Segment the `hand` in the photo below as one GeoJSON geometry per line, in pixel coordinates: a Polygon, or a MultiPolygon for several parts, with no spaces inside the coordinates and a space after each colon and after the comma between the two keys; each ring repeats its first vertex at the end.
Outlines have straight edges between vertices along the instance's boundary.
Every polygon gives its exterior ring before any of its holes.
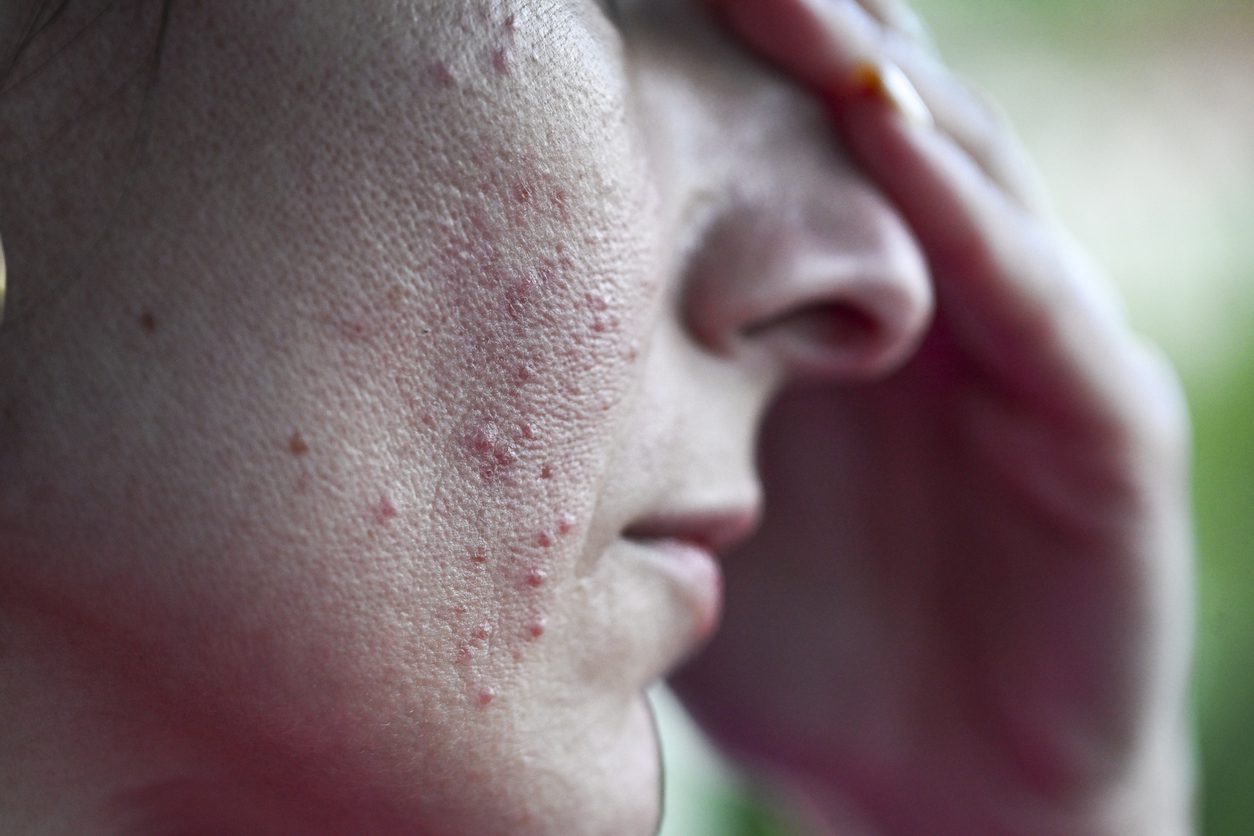
{"type": "Polygon", "coordinates": [[[733,34],[825,101],[848,149],[900,210],[928,257],[938,301],[936,324],[909,363],[883,380],[788,394],[764,427],[762,466],[768,504],[765,530],[727,563],[727,608],[722,631],[707,651],[676,679],[676,689],[707,728],[736,755],[790,777],[835,818],[838,808],[875,834],[1175,834],[1189,832],[1190,746],[1186,706],[1191,624],[1191,538],[1188,519],[1188,421],[1179,385],[1165,363],[1129,331],[1099,274],[1051,220],[1029,163],[993,110],[954,78],[915,36],[897,3],[880,0],[712,0],[733,34]]]}

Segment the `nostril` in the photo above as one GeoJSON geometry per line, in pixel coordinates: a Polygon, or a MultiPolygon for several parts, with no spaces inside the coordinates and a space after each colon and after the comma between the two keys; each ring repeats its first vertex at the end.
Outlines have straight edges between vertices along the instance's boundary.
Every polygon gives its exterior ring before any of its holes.
{"type": "Polygon", "coordinates": [[[837,351],[860,350],[879,341],[882,330],[881,324],[873,317],[855,305],[843,303],[808,304],[789,311],[763,322],[748,327],[743,331],[749,338],[759,338],[772,332],[787,333],[790,339],[811,344],[818,348],[837,351]]]}
{"type": "Polygon", "coordinates": [[[828,302],[803,305],[742,329],[743,337],[769,351],[790,366],[794,374],[804,377],[822,377],[834,374],[853,377],[870,377],[884,372],[895,358],[898,347],[889,326],[876,313],[856,304],[841,302],[828,302]]]}

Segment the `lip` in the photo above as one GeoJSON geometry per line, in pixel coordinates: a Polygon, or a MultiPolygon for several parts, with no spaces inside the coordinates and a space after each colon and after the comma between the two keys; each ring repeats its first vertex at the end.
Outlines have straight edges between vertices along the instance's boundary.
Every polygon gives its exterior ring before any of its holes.
{"type": "Polygon", "coordinates": [[[677,541],[703,549],[712,555],[727,552],[748,538],[758,526],[761,516],[760,506],[754,505],[735,509],[651,514],[627,527],[621,535],[626,539],[638,542],[677,541]]]}
{"type": "Polygon", "coordinates": [[[638,549],[641,556],[673,581],[687,603],[693,616],[693,629],[689,651],[710,638],[717,628],[723,606],[723,587],[719,556],[746,539],[756,528],[760,519],[760,511],[757,505],[729,511],[704,511],[685,513],[662,513],[649,516],[629,526],[622,534],[622,539],[638,549]]]}

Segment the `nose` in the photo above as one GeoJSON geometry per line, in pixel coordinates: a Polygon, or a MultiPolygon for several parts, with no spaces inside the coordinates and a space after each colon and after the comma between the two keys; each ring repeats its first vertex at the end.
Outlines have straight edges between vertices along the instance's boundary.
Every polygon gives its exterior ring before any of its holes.
{"type": "Polygon", "coordinates": [[[871,183],[838,168],[801,164],[785,152],[769,164],[756,159],[757,181],[714,212],[688,263],[683,309],[688,329],[708,350],[736,359],[778,368],[790,377],[865,380],[885,376],[909,358],[930,322],[934,301],[925,259],[901,217],[871,183]]]}

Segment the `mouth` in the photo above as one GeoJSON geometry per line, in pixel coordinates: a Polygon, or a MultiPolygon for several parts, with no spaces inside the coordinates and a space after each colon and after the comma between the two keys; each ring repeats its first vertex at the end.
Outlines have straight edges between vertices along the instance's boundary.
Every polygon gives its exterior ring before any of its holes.
{"type": "Polygon", "coordinates": [[[622,532],[622,539],[638,551],[639,556],[671,579],[690,609],[693,621],[693,632],[689,651],[710,638],[716,630],[722,610],[723,590],[719,556],[728,552],[748,538],[758,526],[761,514],[757,504],[736,509],[653,514],[633,523],[622,532]]]}
{"type": "Polygon", "coordinates": [[[678,543],[705,551],[713,555],[724,554],[747,539],[758,527],[761,516],[760,507],[754,505],[736,509],[652,514],[630,525],[623,531],[622,538],[639,543],[678,543]]]}

